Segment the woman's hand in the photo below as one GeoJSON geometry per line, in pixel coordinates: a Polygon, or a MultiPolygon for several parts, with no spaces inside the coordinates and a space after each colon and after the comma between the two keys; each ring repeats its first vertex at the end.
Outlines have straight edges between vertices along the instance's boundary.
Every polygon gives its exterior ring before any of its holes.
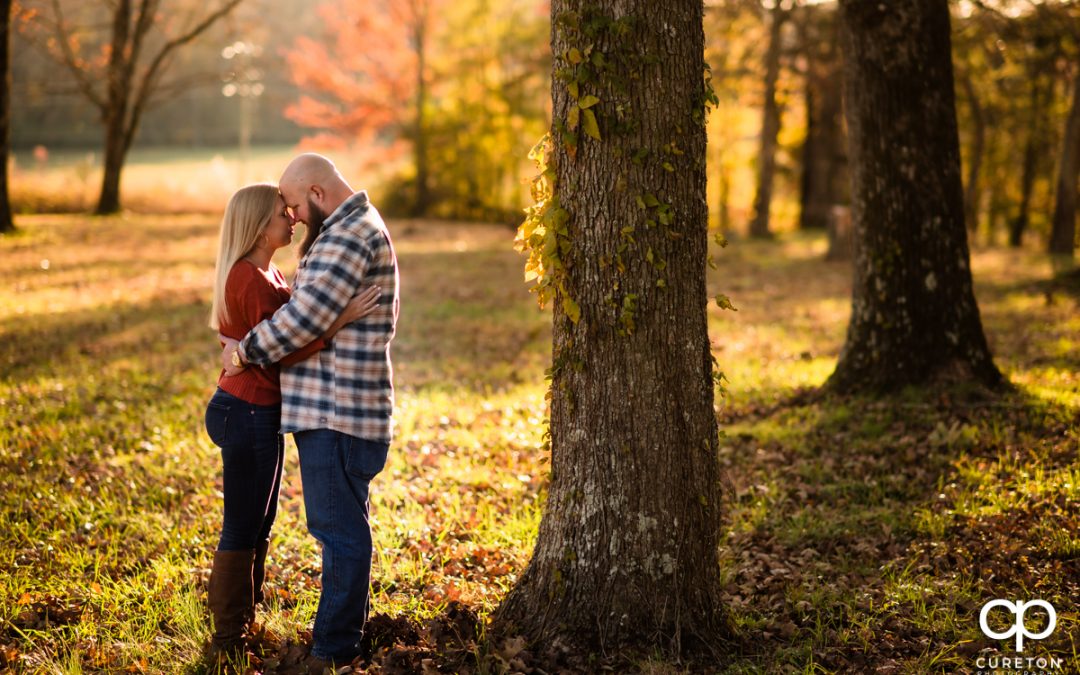
{"type": "Polygon", "coordinates": [[[371,314],[378,306],[378,300],[381,295],[381,288],[377,286],[372,286],[365,289],[351,300],[341,313],[345,324],[350,323],[371,314]]]}
{"type": "Polygon", "coordinates": [[[238,368],[232,364],[232,355],[239,345],[239,341],[230,338],[219,333],[218,336],[219,341],[224,345],[221,355],[222,368],[225,372],[225,375],[230,377],[240,374],[245,368],[238,368]]]}

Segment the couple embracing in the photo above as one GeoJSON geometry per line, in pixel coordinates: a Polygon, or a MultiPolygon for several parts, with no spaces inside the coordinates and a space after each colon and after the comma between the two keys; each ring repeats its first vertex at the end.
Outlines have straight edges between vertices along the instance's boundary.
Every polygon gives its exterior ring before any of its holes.
{"type": "Polygon", "coordinates": [[[208,602],[214,623],[210,658],[219,661],[243,653],[244,641],[253,624],[256,605],[262,600],[266,557],[282,473],[285,433],[292,433],[298,448],[308,529],[322,545],[322,591],[313,628],[312,661],[328,665],[349,663],[361,653],[361,639],[368,612],[372,542],[368,516],[368,484],[385,466],[390,441],[393,394],[390,349],[398,315],[398,268],[393,246],[383,221],[363,190],[355,193],[328,158],[308,153],[290,161],[277,186],[262,184],[243,187],[230,200],[222,223],[210,326],[219,331],[224,369],[206,411],[207,434],[222,450],[225,515],[209,581],[208,602]],[[293,288],[271,261],[274,252],[290,244],[297,221],[307,225],[293,288]]]}

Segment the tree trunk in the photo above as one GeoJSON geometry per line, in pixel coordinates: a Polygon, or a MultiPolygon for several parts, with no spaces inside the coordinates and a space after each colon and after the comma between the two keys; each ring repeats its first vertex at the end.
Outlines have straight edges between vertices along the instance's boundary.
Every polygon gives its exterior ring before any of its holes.
{"type": "Polygon", "coordinates": [[[1021,184],[1021,197],[1017,214],[1010,225],[1009,245],[1014,248],[1020,247],[1029,222],[1030,205],[1037,171],[1037,156],[1041,139],[1042,101],[1041,78],[1033,67],[1030,82],[1030,116],[1026,125],[1028,132],[1025,143],[1022,165],[1021,184]]]}
{"type": "Polygon", "coordinates": [[[986,125],[984,113],[976,90],[970,77],[966,74],[961,76],[961,82],[971,110],[972,134],[971,144],[969,150],[970,159],[964,195],[964,202],[965,222],[970,233],[974,236],[978,228],[978,208],[980,199],[979,180],[982,161],[985,153],[986,125]]]}
{"type": "Polygon", "coordinates": [[[3,15],[0,27],[0,75],[3,79],[0,83],[0,234],[9,233],[15,231],[9,196],[9,177],[8,172],[10,149],[10,95],[12,82],[10,57],[11,53],[10,38],[12,11],[12,0],[1,0],[0,11],[3,15]]]}
{"type": "Polygon", "coordinates": [[[1066,124],[1059,166],[1055,196],[1055,204],[1049,248],[1049,253],[1069,256],[1073,256],[1076,243],[1077,198],[1077,184],[1080,177],[1080,111],[1080,75],[1074,77],[1072,101],[1066,124]]]}
{"type": "Polygon", "coordinates": [[[703,7],[701,1],[598,0],[552,0],[552,21],[555,194],[569,215],[563,289],[555,301],[550,422],[551,458],[550,490],[532,560],[496,615],[496,624],[550,645],[555,638],[594,650],[630,645],[680,650],[702,643],[714,645],[729,632],[719,593],[720,482],[709,337],[707,332],[705,273],[707,242],[703,60],[703,7]],[[584,120],[575,141],[560,134],[576,100],[597,96],[598,141],[584,120]],[[568,85],[566,73],[593,72],[596,60],[608,65],[600,74],[568,85]],[[576,324],[567,310],[572,300],[581,311],[576,324]],[[603,57],[588,57],[588,45],[603,57]]]}
{"type": "Polygon", "coordinates": [[[417,54],[417,84],[414,139],[414,158],[416,167],[416,190],[412,216],[417,217],[426,215],[431,201],[429,188],[426,113],[427,104],[426,67],[427,6],[420,9],[421,15],[415,17],[417,24],[414,33],[415,46],[417,54]]]}
{"type": "Polygon", "coordinates": [[[829,23],[825,30],[807,33],[808,37],[805,49],[807,56],[806,98],[807,132],[802,159],[801,206],[799,224],[800,229],[824,230],[828,228],[835,207],[847,203],[847,161],[842,116],[842,75],[839,54],[835,53],[837,38],[835,29],[836,18],[831,14],[818,19],[829,23]]]}
{"type": "Polygon", "coordinates": [[[753,206],[754,212],[750,226],[750,235],[754,237],[766,238],[771,236],[769,211],[771,202],[776,163],[776,156],[780,126],[780,108],[777,99],[777,85],[779,77],[782,46],[781,40],[783,25],[787,17],[788,10],[781,0],[777,1],[771,13],[770,35],[766,60],[765,90],[763,108],[763,117],[760,136],[757,183],[753,206]]]}
{"type": "Polygon", "coordinates": [[[846,107],[853,172],[853,216],[856,248],[852,312],[845,345],[828,386],[840,391],[865,390],[890,391],[906,385],[961,379],[997,385],[1002,378],[989,353],[973,291],[964,217],[947,0],[913,0],[903,3],[883,3],[878,0],[842,0],[846,107]]]}
{"type": "Polygon", "coordinates": [[[125,139],[125,132],[122,119],[118,122],[112,119],[107,119],[105,124],[106,128],[104,154],[103,179],[98,203],[95,209],[95,215],[109,215],[119,212],[121,208],[120,193],[120,184],[122,171],[126,158],[128,148],[125,139]]]}

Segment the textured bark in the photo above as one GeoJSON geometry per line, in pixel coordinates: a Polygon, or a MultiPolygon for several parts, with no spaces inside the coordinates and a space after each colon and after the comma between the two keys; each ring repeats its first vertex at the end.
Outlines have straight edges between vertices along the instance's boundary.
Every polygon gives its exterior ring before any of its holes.
{"type": "Polygon", "coordinates": [[[0,11],[3,15],[0,27],[0,86],[0,233],[14,232],[15,228],[10,205],[9,190],[8,163],[10,152],[10,116],[11,68],[10,58],[11,54],[10,39],[12,8],[12,0],[1,0],[0,11]]]}
{"type": "Polygon", "coordinates": [[[766,58],[765,88],[759,146],[757,182],[753,206],[754,214],[749,228],[751,236],[765,238],[771,236],[770,225],[770,209],[776,166],[776,156],[781,120],[780,106],[777,100],[777,85],[779,77],[782,46],[782,30],[790,9],[783,0],[777,0],[771,12],[770,35],[766,58]]]}
{"type": "Polygon", "coordinates": [[[1077,184],[1080,177],[1080,102],[1080,76],[1074,78],[1072,101],[1066,124],[1059,164],[1055,195],[1055,204],[1049,248],[1050,253],[1073,257],[1076,244],[1077,199],[1077,184]]]}
{"type": "MultiPolygon", "coordinates": [[[[634,17],[629,35],[597,38],[595,49],[610,55],[621,45],[632,45],[643,61],[628,70],[617,66],[610,85],[584,85],[580,95],[597,94],[602,142],[581,134],[575,158],[557,142],[557,193],[570,215],[571,250],[566,257],[565,292],[580,304],[580,321],[574,325],[563,310],[561,294],[555,300],[550,424],[552,457],[550,490],[531,562],[497,614],[496,624],[546,643],[555,638],[590,648],[610,649],[623,645],[684,649],[698,643],[715,644],[728,631],[719,593],[720,480],[706,307],[707,218],[704,125],[692,119],[703,98],[703,9],[700,1],[605,0],[552,0],[552,46],[558,70],[572,41],[556,19],[566,11],[583,13],[588,5],[615,19],[634,17]],[[674,223],[649,227],[637,200],[644,193],[671,205],[674,223]],[[620,311],[631,295],[637,295],[634,330],[627,332],[620,311]],[[617,263],[624,228],[631,226],[635,242],[620,254],[625,270],[617,263]],[[662,149],[671,142],[684,154],[667,154],[662,149]],[[638,162],[633,155],[644,147],[652,152],[638,162]]],[[[565,83],[553,79],[553,115],[566,120],[572,101],[565,83]]]]}
{"type": "Polygon", "coordinates": [[[964,218],[947,0],[914,0],[902,3],[883,3],[878,0],[841,0],[845,57],[845,95],[853,175],[853,216],[856,249],[852,312],[846,342],[828,385],[842,391],[865,389],[882,391],[944,379],[969,379],[996,386],[1002,380],[987,346],[973,290],[964,218]]]}
{"type": "Polygon", "coordinates": [[[826,230],[834,207],[848,203],[848,183],[846,140],[843,127],[842,87],[842,64],[839,52],[837,19],[833,10],[825,10],[813,6],[804,8],[808,15],[804,42],[807,61],[806,86],[806,138],[803,146],[799,228],[826,230]]]}

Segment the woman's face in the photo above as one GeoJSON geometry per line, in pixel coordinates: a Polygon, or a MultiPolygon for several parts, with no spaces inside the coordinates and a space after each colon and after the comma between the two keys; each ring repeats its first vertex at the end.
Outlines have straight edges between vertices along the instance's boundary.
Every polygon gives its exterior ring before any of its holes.
{"type": "Polygon", "coordinates": [[[292,242],[294,231],[294,223],[287,210],[284,201],[279,197],[277,207],[268,224],[265,230],[269,247],[274,250],[287,246],[292,242]]]}

